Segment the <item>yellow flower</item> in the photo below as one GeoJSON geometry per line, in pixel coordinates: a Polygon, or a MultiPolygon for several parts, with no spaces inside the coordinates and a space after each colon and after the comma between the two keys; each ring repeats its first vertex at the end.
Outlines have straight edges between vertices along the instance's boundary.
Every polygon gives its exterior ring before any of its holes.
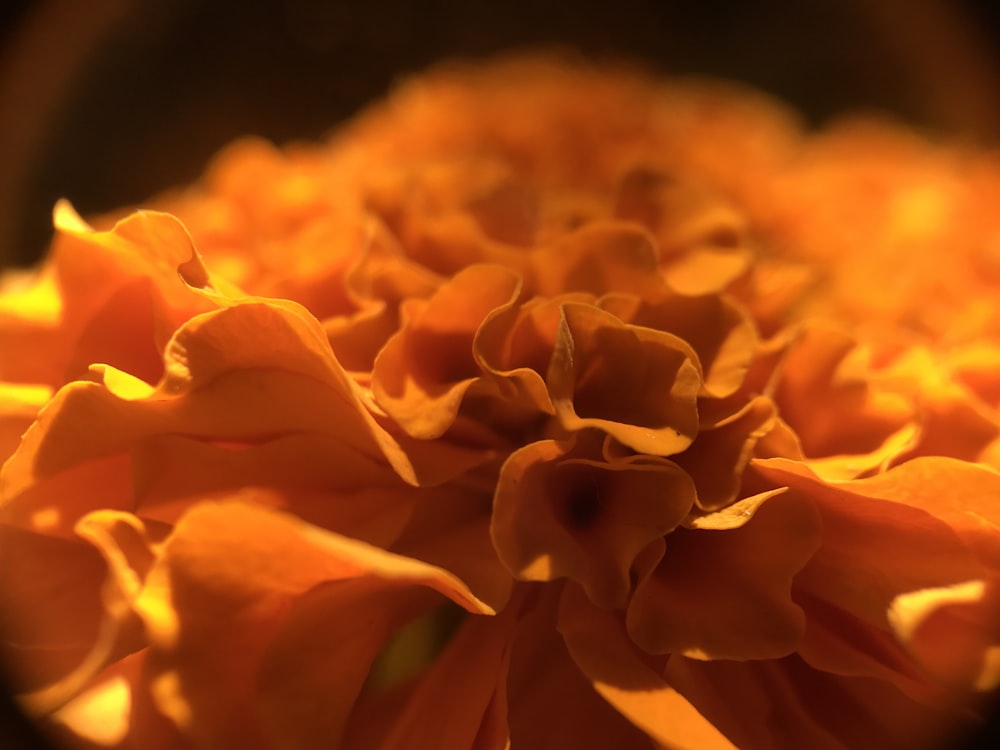
{"type": "Polygon", "coordinates": [[[56,741],[70,747],[204,748],[877,748],[929,746],[969,727],[1000,680],[1000,345],[989,194],[1000,178],[989,162],[890,128],[846,127],[808,136],[782,107],[757,94],[716,84],[656,80],[634,70],[522,57],[480,66],[446,66],[414,79],[320,144],[278,148],[250,139],[223,150],[198,184],[157,197],[149,210],[87,224],[64,202],[55,208],[56,240],[41,268],[0,285],[0,504],[2,648],[24,707],[56,741]]]}

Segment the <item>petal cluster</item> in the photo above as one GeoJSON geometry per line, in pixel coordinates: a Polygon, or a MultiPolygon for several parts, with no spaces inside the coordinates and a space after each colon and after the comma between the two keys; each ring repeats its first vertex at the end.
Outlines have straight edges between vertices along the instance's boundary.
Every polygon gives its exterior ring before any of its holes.
{"type": "Polygon", "coordinates": [[[0,282],[0,653],[25,707],[58,745],[95,748],[725,748],[917,748],[969,732],[1000,681],[1000,281],[992,203],[1000,172],[988,157],[928,142],[896,125],[853,122],[809,135],[782,106],[750,90],[552,58],[514,58],[483,65],[446,65],[411,80],[319,144],[278,147],[250,138],[226,147],[196,184],[159,196],[143,211],[85,221],[60,202],[52,251],[36,270],[6,274],[0,282]]]}

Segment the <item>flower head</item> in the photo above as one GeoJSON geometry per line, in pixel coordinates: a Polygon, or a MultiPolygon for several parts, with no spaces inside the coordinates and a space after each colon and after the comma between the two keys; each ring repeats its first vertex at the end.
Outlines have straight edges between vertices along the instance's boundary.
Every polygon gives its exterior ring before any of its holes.
{"type": "Polygon", "coordinates": [[[535,58],[441,68],[414,79],[321,144],[279,149],[255,139],[228,146],[196,185],[154,199],[154,208],[90,226],[60,203],[52,252],[37,271],[5,278],[0,296],[0,409],[3,650],[28,709],[57,740],[89,747],[341,748],[914,747],[969,728],[983,699],[1000,685],[1000,367],[988,193],[999,177],[987,159],[928,144],[894,126],[845,127],[810,137],[782,107],[755,93],[702,82],[660,81],[638,71],[535,58]]]}

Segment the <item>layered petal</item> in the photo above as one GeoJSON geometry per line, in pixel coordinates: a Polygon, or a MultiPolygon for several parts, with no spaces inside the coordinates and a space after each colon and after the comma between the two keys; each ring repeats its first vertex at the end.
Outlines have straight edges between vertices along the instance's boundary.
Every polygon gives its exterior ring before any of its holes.
{"type": "Polygon", "coordinates": [[[501,471],[494,501],[491,536],[502,561],[514,575],[524,580],[547,581],[567,576],[579,582],[600,607],[622,606],[631,588],[631,566],[644,547],[679,526],[694,502],[694,489],[687,475],[670,461],[651,457],[608,462],[595,459],[582,438],[578,443],[562,444],[555,441],[536,442],[512,454],[501,471]]]}
{"type": "Polygon", "coordinates": [[[490,384],[481,380],[482,373],[473,356],[473,342],[477,331],[488,315],[498,308],[514,301],[520,293],[520,279],[514,274],[498,266],[471,266],[441,287],[426,304],[408,306],[408,319],[399,332],[384,347],[376,360],[372,375],[374,393],[380,405],[413,437],[427,439],[441,436],[454,422],[466,392],[478,382],[482,388],[490,384]]]}
{"type": "Polygon", "coordinates": [[[655,661],[638,650],[625,631],[624,624],[616,614],[595,608],[576,587],[566,586],[560,605],[558,627],[565,640],[569,654],[600,695],[632,722],[665,748],[682,748],[727,749],[735,747],[662,677],[655,661]]]}
{"type": "Polygon", "coordinates": [[[768,659],[786,655],[797,650],[805,628],[805,617],[791,597],[792,581],[821,544],[820,521],[809,500],[786,494],[768,494],[746,500],[728,510],[695,518],[692,528],[679,528],[666,538],[665,551],[659,561],[643,569],[628,607],[627,618],[628,631],[635,642],[647,652],[657,654],[676,653],[700,659],[768,659]]]}
{"type": "Polygon", "coordinates": [[[291,516],[240,502],[198,504],[178,523],[148,577],[137,604],[153,643],[151,687],[158,708],[198,741],[219,746],[267,747],[273,741],[288,747],[314,747],[317,742],[338,743],[353,704],[374,658],[392,632],[443,596],[476,613],[492,613],[459,580],[441,570],[310,526],[291,516]]]}
{"type": "Polygon", "coordinates": [[[547,379],[556,415],[567,430],[599,428],[638,452],[664,456],[680,452],[690,445],[698,430],[697,397],[701,381],[690,347],[679,338],[668,333],[626,324],[613,315],[591,306],[568,303],[563,306],[559,331],[547,379]]]}

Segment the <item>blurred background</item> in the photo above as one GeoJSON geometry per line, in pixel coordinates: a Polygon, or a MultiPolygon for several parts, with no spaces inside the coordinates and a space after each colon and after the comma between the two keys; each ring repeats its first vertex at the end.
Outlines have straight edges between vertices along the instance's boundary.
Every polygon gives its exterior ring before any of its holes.
{"type": "MultiPolygon", "coordinates": [[[[212,153],[236,136],[252,133],[280,142],[317,138],[369,102],[382,96],[397,79],[450,56],[479,57],[510,49],[563,46],[597,58],[632,58],[667,74],[706,74],[747,82],[788,101],[815,126],[847,110],[874,109],[920,126],[930,133],[996,147],[1000,138],[1000,4],[994,0],[697,0],[514,0],[486,3],[453,0],[6,0],[0,4],[0,265],[27,265],[40,258],[51,238],[51,208],[59,197],[69,198],[84,216],[139,202],[165,188],[195,179],[212,153]]],[[[0,747],[11,749],[38,746],[8,701],[0,705],[0,747]]],[[[971,746],[990,747],[995,738],[986,736],[971,746]]]]}
{"type": "Polygon", "coordinates": [[[254,133],[281,143],[295,138],[315,138],[390,88],[394,80],[446,57],[486,55],[513,48],[564,45],[594,56],[635,58],[667,73],[701,73],[752,83],[790,102],[816,124],[846,109],[875,108],[935,131],[994,143],[1000,133],[1000,4],[992,0],[786,0],[730,2],[726,0],[510,0],[486,3],[451,0],[68,0],[5,0],[0,11],[0,263],[24,265],[38,258],[51,237],[51,206],[65,196],[85,215],[139,202],[164,188],[194,179],[214,150],[241,134],[254,133]]]}

